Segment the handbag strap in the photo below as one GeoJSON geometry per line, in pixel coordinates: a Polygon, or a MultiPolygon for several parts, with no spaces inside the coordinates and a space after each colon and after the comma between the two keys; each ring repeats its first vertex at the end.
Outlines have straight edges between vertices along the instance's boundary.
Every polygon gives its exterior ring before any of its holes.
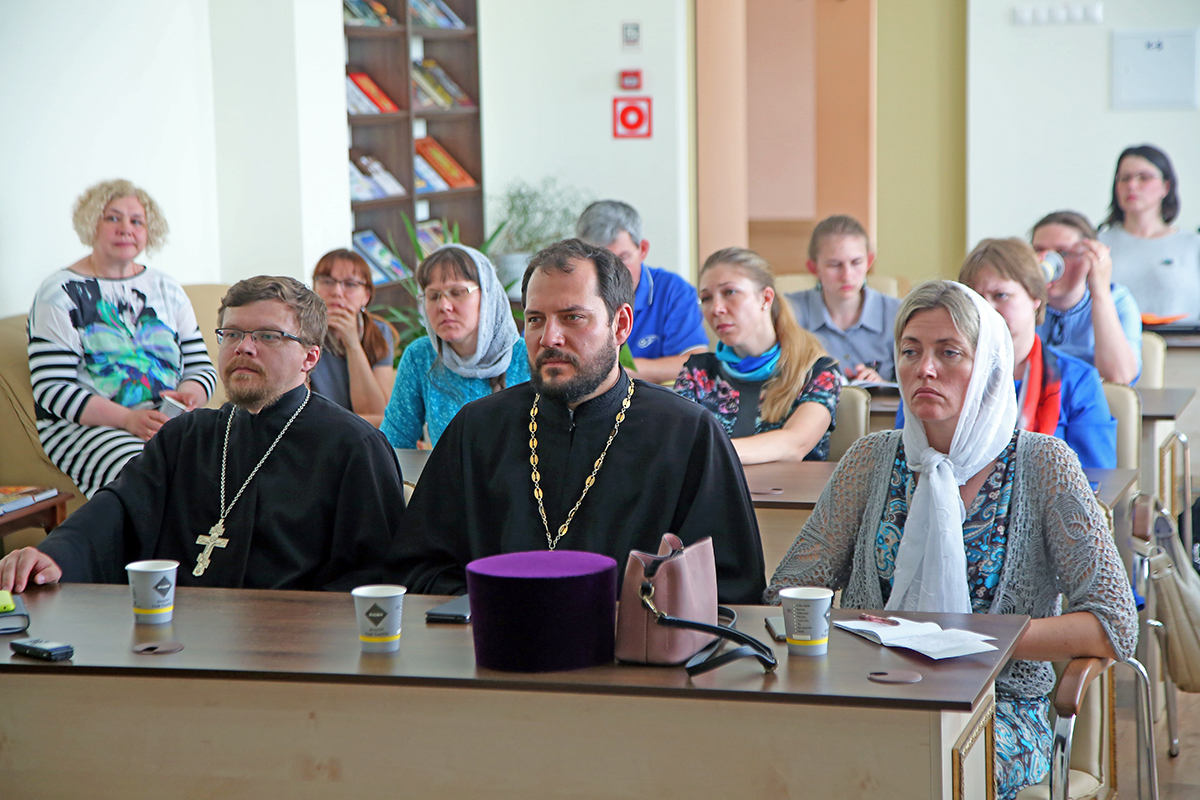
{"type": "Polygon", "coordinates": [[[732,627],[736,620],[736,613],[726,607],[718,606],[719,623],[723,617],[728,623],[715,625],[672,617],[658,610],[653,602],[654,586],[648,581],[643,581],[639,592],[642,605],[655,616],[657,624],[669,627],[699,631],[718,637],[689,660],[684,666],[689,676],[699,675],[741,658],[755,657],[769,674],[777,668],[777,661],[772,648],[755,638],[732,627]],[[716,655],[723,640],[729,640],[741,645],[735,649],[716,655]]]}

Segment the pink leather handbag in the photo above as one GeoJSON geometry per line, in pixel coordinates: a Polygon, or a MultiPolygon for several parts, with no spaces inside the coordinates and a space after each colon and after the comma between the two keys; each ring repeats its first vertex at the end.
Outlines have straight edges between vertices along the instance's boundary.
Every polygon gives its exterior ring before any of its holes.
{"type": "Polygon", "coordinates": [[[701,673],[742,657],[753,656],[770,672],[776,667],[773,649],[756,639],[731,628],[736,616],[731,610],[718,607],[715,559],[712,538],[705,538],[685,548],[678,536],[665,532],[657,554],[631,550],[626,568],[618,612],[615,655],[617,660],[658,665],[685,665],[690,675],[701,673]],[[742,646],[716,657],[722,639],[731,639],[742,646]],[[730,624],[718,625],[719,616],[725,616],[730,624]]]}

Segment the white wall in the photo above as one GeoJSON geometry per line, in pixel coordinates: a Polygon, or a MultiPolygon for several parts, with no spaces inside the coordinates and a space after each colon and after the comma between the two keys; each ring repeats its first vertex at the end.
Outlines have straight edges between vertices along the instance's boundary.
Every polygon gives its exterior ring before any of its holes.
{"type": "Polygon", "coordinates": [[[1177,224],[1194,231],[1200,220],[1200,111],[1112,111],[1110,105],[1111,41],[1113,30],[1200,27],[1200,3],[1195,0],[1105,0],[1101,24],[1017,26],[1012,23],[1012,0],[970,0],[968,17],[968,244],[989,236],[1023,236],[1044,213],[1065,208],[1079,210],[1096,222],[1106,216],[1117,155],[1128,145],[1152,143],[1169,154],[1178,173],[1182,208],[1177,224]]]}
{"type": "Polygon", "coordinates": [[[207,0],[175,0],[169,3],[144,0],[58,0],[51,13],[42,3],[2,2],[0,6],[0,184],[0,317],[27,311],[36,288],[47,275],[87,254],[71,227],[71,208],[80,191],[99,180],[123,176],[146,188],[163,208],[172,229],[166,248],[144,260],[188,283],[214,281],[219,278],[208,8],[207,0]]]}
{"type": "Polygon", "coordinates": [[[497,196],[517,177],[535,183],[547,175],[593,194],[599,199],[620,199],[635,206],[644,218],[645,236],[652,244],[647,262],[691,276],[690,194],[688,152],[688,63],[688,0],[572,0],[479,0],[479,18],[484,184],[488,197],[497,196]],[[653,129],[651,139],[614,139],[612,133],[612,98],[624,94],[648,95],[653,98],[653,129]],[[622,53],[620,23],[631,20],[642,22],[642,53],[622,53]],[[644,92],[625,94],[616,88],[620,69],[642,68],[644,92]]]}
{"type": "Polygon", "coordinates": [[[345,120],[344,55],[340,2],[324,0],[60,0],[49,15],[43,4],[5,0],[0,5],[0,195],[0,316],[23,313],[44,276],[86,254],[69,222],[73,201],[83,189],[102,178],[125,177],[147,189],[163,208],[172,230],[165,249],[142,260],[188,283],[231,281],[265,272],[306,277],[322,252],[347,244],[351,227],[345,165],[348,137],[345,120]]]}

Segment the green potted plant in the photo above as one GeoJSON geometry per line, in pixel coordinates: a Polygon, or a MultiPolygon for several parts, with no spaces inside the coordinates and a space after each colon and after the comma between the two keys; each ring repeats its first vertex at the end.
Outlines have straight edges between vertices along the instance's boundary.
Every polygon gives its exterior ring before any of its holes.
{"type": "Polygon", "coordinates": [[[493,201],[497,211],[498,224],[492,235],[493,246],[497,254],[493,259],[502,282],[509,290],[510,299],[520,300],[520,282],[531,255],[557,240],[574,236],[576,219],[591,200],[585,192],[560,184],[555,177],[547,177],[537,184],[532,184],[520,179],[513,181],[498,198],[493,201]]]}

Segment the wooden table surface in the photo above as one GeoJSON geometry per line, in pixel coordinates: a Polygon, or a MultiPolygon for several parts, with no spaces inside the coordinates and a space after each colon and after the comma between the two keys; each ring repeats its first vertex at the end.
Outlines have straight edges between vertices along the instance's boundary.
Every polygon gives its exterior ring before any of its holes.
{"type": "Polygon", "coordinates": [[[0,538],[14,532],[31,528],[41,528],[48,533],[66,519],[66,504],[74,497],[73,493],[60,491],[58,494],[17,510],[0,515],[0,538]]]}
{"type": "Polygon", "coordinates": [[[1098,482],[1100,485],[1096,492],[1097,499],[1105,506],[1112,508],[1121,497],[1139,478],[1140,470],[1124,469],[1085,468],[1084,472],[1090,482],[1098,482]]]}
{"type": "MultiPolygon", "coordinates": [[[[134,625],[127,586],[69,584],[32,589],[24,595],[33,623],[27,635],[73,644],[76,656],[68,662],[50,663],[11,654],[0,656],[0,675],[31,672],[93,675],[352,683],[376,683],[463,688],[661,696],[931,710],[970,710],[998,675],[1029,619],[1023,616],[904,614],[914,619],[936,619],[946,627],[968,628],[995,636],[998,651],[936,662],[910,651],[881,647],[844,631],[832,630],[827,657],[789,657],[784,644],[774,644],[780,667],[770,676],[751,658],[689,680],[683,669],[616,664],[569,672],[533,674],[505,673],[475,667],[471,626],[424,623],[424,612],[446,598],[414,595],[405,599],[403,633],[399,654],[361,654],[354,621],[353,600],[348,593],[179,588],[172,624],[158,626],[134,625]],[[908,685],[877,684],[866,679],[869,671],[911,669],[924,675],[920,683],[908,685]],[[184,642],[185,650],[171,655],[136,655],[131,648],[140,642],[173,640],[184,642]]],[[[738,628],[768,641],[763,618],[781,614],[778,608],[739,607],[738,628]]],[[[834,619],[857,616],[857,612],[833,610],[834,619]]],[[[19,636],[0,636],[2,642],[19,636]]]]}
{"type": "Polygon", "coordinates": [[[1191,388],[1163,388],[1159,389],[1139,388],[1135,387],[1141,399],[1143,420],[1175,420],[1189,404],[1196,394],[1196,390],[1191,388]]]}

